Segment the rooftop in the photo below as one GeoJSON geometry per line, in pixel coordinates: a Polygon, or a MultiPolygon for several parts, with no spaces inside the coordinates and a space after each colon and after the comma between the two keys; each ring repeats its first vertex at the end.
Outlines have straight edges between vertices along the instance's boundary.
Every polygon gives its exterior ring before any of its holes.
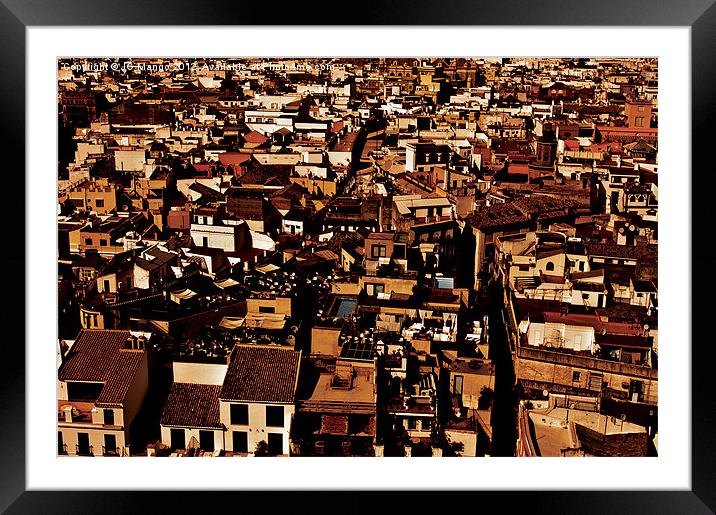
{"type": "Polygon", "coordinates": [[[220,394],[220,399],[237,401],[288,404],[294,402],[301,356],[301,352],[279,347],[272,347],[237,345],[234,349],[233,353],[220,394]]]}
{"type": "Polygon", "coordinates": [[[222,386],[215,385],[180,383],[174,382],[172,386],[161,417],[160,423],[165,426],[193,427],[204,428],[221,428],[219,413],[219,394],[222,386]]]}
{"type": "Polygon", "coordinates": [[[82,330],[58,371],[58,380],[63,381],[99,382],[104,384],[96,401],[97,405],[122,405],[135,377],[139,372],[142,361],[145,355],[144,351],[124,348],[131,335],[130,331],[118,330],[82,330]]]}

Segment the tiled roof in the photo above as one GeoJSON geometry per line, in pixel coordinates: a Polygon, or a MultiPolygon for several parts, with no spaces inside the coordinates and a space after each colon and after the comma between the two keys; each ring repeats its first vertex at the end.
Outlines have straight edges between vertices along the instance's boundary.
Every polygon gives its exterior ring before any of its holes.
{"type": "Polygon", "coordinates": [[[658,250],[658,246],[654,244],[644,245],[636,245],[632,246],[609,243],[586,243],[586,248],[589,256],[596,256],[613,258],[634,259],[641,263],[655,263],[657,260],[658,250]]]}
{"type": "Polygon", "coordinates": [[[105,383],[95,404],[119,405],[123,403],[131,384],[139,370],[145,351],[125,349],[125,344],[130,335],[130,331],[110,330],[83,330],[76,340],[58,373],[58,378],[63,381],[76,381],[99,382],[105,383]]]}
{"type": "Polygon", "coordinates": [[[505,226],[524,224],[525,226],[530,222],[530,218],[526,216],[512,204],[495,204],[484,210],[471,213],[465,217],[466,221],[474,227],[478,229],[485,230],[498,229],[505,226]]]}
{"type": "Polygon", "coordinates": [[[161,417],[160,424],[166,426],[194,427],[205,428],[221,428],[219,412],[219,394],[222,386],[213,385],[182,383],[174,382],[172,386],[161,417]]]}
{"type": "Polygon", "coordinates": [[[251,131],[243,136],[245,141],[249,143],[262,144],[267,141],[268,138],[256,131],[251,131]]]}
{"type": "Polygon", "coordinates": [[[228,368],[224,382],[221,389],[220,398],[226,400],[253,402],[282,403],[293,403],[295,399],[295,392],[301,353],[290,349],[249,345],[237,345],[234,350],[234,356],[228,368]]]}
{"type": "Polygon", "coordinates": [[[543,213],[553,212],[578,207],[582,205],[581,203],[570,199],[552,197],[544,195],[530,195],[532,196],[519,198],[514,201],[515,206],[528,216],[543,213]]]}
{"type": "Polygon", "coordinates": [[[295,166],[287,164],[278,164],[262,165],[254,160],[250,160],[246,162],[247,171],[240,177],[241,184],[259,184],[264,185],[273,180],[277,181],[281,185],[286,186],[290,184],[290,176],[295,166]]]}

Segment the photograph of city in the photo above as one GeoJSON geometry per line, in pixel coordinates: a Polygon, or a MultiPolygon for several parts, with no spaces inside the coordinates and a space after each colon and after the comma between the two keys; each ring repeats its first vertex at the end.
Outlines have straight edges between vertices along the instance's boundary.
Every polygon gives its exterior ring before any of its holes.
{"type": "Polygon", "coordinates": [[[658,63],[656,58],[568,57],[232,58],[227,57],[65,58],[57,59],[57,256],[58,262],[57,391],[57,452],[59,456],[130,457],[641,457],[658,456],[658,63]]]}

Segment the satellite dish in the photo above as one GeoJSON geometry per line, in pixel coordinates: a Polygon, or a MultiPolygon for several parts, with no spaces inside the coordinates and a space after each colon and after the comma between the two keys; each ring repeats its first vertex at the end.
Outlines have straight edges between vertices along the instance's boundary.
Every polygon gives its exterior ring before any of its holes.
{"type": "Polygon", "coordinates": [[[648,331],[650,328],[649,324],[644,324],[643,329],[645,330],[643,331],[648,331]]]}
{"type": "Polygon", "coordinates": [[[624,414],[623,413],[620,417],[620,418],[622,422],[626,420],[626,415],[624,414]]]}
{"type": "Polygon", "coordinates": [[[636,226],[633,224],[629,226],[630,231],[634,231],[636,230],[636,226]]]}
{"type": "Polygon", "coordinates": [[[619,233],[623,234],[625,231],[624,227],[620,227],[622,228],[619,228],[619,233]]]}
{"type": "Polygon", "coordinates": [[[549,393],[546,389],[542,391],[542,393],[544,397],[548,397],[549,393]]]}

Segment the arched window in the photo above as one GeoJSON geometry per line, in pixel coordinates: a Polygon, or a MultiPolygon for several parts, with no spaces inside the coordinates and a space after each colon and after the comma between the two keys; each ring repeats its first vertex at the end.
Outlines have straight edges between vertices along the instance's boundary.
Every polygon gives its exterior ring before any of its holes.
{"type": "Polygon", "coordinates": [[[548,262],[546,265],[546,270],[549,271],[554,271],[554,263],[552,262],[548,262]]]}

